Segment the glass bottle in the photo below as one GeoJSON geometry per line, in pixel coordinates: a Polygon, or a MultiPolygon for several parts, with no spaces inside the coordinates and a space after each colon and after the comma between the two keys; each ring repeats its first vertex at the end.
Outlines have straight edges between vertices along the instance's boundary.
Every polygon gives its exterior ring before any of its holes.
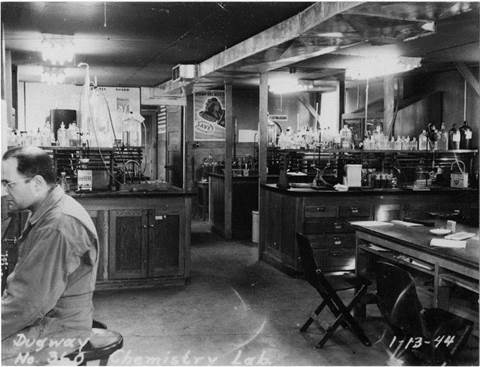
{"type": "Polygon", "coordinates": [[[456,126],[456,124],[453,124],[451,129],[449,131],[448,141],[449,143],[449,149],[452,150],[456,150],[460,149],[460,133],[456,126]]]}
{"type": "Polygon", "coordinates": [[[445,123],[442,123],[441,126],[438,139],[438,149],[442,151],[444,151],[448,150],[448,140],[449,142],[448,132],[446,129],[445,123]]]}
{"type": "Polygon", "coordinates": [[[428,141],[427,143],[428,138],[427,137],[426,132],[424,129],[421,134],[419,136],[419,150],[427,150],[428,146],[428,141]]]}
{"type": "Polygon", "coordinates": [[[61,122],[61,126],[60,127],[57,131],[57,138],[59,145],[60,146],[65,147],[63,146],[68,146],[67,137],[67,132],[65,128],[64,122],[61,122]]]}
{"type": "Polygon", "coordinates": [[[61,188],[65,191],[63,192],[68,192],[69,190],[69,185],[67,181],[66,174],[66,172],[61,172],[60,183],[59,183],[61,188]]]}
{"type": "Polygon", "coordinates": [[[465,119],[463,126],[459,128],[460,136],[460,149],[471,149],[472,134],[472,130],[468,125],[466,120],[465,119]]]}

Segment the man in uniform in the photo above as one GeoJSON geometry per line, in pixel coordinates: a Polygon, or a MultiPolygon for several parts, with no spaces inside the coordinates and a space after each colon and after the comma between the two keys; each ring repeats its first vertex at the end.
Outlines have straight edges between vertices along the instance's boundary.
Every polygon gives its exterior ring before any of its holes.
{"type": "Polygon", "coordinates": [[[87,342],[92,327],[93,309],[92,297],[95,285],[98,260],[98,238],[93,222],[84,208],[57,185],[52,159],[44,150],[34,147],[16,147],[6,152],[2,159],[2,185],[7,196],[9,210],[29,210],[30,214],[22,234],[18,240],[19,254],[16,266],[7,279],[7,285],[2,297],[2,364],[32,364],[37,365],[49,363],[82,346],[87,342]]]}

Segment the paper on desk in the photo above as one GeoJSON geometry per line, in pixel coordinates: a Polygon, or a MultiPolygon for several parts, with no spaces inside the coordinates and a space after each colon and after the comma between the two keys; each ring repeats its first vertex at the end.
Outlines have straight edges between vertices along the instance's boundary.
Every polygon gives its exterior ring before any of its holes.
{"type": "Polygon", "coordinates": [[[450,248],[465,248],[466,246],[466,241],[461,241],[444,239],[434,238],[430,241],[430,245],[432,246],[450,248]]]}
{"type": "Polygon", "coordinates": [[[396,224],[408,227],[417,226],[421,226],[423,225],[419,223],[405,222],[407,221],[395,220],[390,221],[395,224],[396,224]]]}
{"type": "Polygon", "coordinates": [[[392,225],[392,223],[379,221],[354,221],[356,222],[352,222],[352,224],[363,226],[373,227],[378,226],[387,226],[392,225]]]}

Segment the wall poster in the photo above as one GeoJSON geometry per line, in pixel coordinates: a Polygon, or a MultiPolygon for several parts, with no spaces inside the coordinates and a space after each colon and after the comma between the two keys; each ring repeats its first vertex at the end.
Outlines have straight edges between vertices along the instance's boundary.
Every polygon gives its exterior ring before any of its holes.
{"type": "Polygon", "coordinates": [[[194,95],[194,141],[225,141],[225,95],[224,91],[206,91],[204,92],[196,92],[194,95]]]}

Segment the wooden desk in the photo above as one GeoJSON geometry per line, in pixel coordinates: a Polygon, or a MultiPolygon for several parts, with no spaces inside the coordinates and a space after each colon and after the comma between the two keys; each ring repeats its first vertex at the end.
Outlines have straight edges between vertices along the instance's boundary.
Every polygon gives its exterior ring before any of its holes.
{"type": "Polygon", "coordinates": [[[365,272],[362,265],[361,256],[366,252],[395,263],[400,264],[432,276],[434,283],[434,291],[433,306],[448,309],[449,285],[453,284],[479,294],[479,266],[480,244],[478,237],[478,228],[457,225],[457,232],[462,231],[477,233],[476,238],[468,239],[466,249],[459,249],[431,247],[430,242],[432,238],[436,237],[429,232],[430,228],[423,226],[408,227],[396,224],[388,224],[377,226],[371,226],[355,222],[350,222],[356,232],[356,272],[361,274],[365,272]]]}

